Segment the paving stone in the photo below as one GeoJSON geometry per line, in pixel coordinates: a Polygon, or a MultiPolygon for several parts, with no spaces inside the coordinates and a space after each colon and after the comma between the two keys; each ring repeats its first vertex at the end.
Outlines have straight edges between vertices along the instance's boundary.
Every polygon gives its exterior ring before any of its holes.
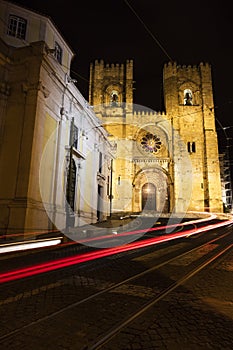
{"type": "MultiPolygon", "coordinates": [[[[103,346],[103,350],[153,350],[158,349],[179,350],[232,349],[233,339],[232,331],[233,327],[233,291],[232,284],[228,282],[233,280],[233,271],[229,268],[233,259],[233,255],[229,254],[219,264],[207,271],[199,273],[195,278],[180,286],[120,332],[107,344],[103,346]]],[[[35,324],[30,328],[22,330],[8,338],[0,340],[0,348],[12,350],[26,349],[41,350],[47,349],[52,350],[81,350],[100,336],[129,315],[156,293],[158,280],[152,278],[141,280],[136,283],[131,283],[107,295],[98,296],[98,304],[94,301],[68,309],[60,313],[55,317],[35,324]],[[150,287],[156,284],[156,288],[150,287]]],[[[95,268],[79,270],[75,268],[67,270],[67,275],[62,271],[53,276],[50,281],[50,275],[37,278],[33,281],[25,280],[25,284],[12,284],[12,289],[9,293],[5,289],[0,303],[1,313],[1,319],[0,336],[16,328],[20,328],[29,323],[77,302],[83,298],[107,288],[113,283],[143,270],[142,259],[134,259],[133,262],[126,260],[106,260],[106,265],[97,261],[95,268]]],[[[163,276],[160,270],[161,284],[169,281],[169,275],[163,276]]],[[[150,254],[150,265],[157,254],[150,254]]]]}

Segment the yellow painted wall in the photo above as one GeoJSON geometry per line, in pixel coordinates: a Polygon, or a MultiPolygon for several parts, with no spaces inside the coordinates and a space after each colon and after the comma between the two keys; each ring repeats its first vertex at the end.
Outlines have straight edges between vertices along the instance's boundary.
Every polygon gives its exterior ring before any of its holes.
{"type": "Polygon", "coordinates": [[[49,203],[51,202],[51,198],[53,187],[54,164],[55,159],[56,147],[56,131],[55,133],[57,122],[47,113],[46,113],[44,125],[43,148],[43,154],[41,166],[42,166],[40,177],[41,188],[43,195],[43,200],[49,203]]]}

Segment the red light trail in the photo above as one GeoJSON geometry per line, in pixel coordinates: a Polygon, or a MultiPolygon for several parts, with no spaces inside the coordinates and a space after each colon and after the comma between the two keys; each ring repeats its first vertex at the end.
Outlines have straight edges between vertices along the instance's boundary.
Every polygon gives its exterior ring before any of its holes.
{"type": "MultiPolygon", "coordinates": [[[[5,235],[7,234],[0,235],[0,239],[11,238],[23,236],[23,237],[30,236],[34,236],[38,235],[43,236],[41,235],[46,235],[49,233],[59,233],[59,230],[52,230],[48,231],[39,231],[23,233],[9,234],[5,235]]],[[[166,226],[162,226],[154,228],[153,230],[165,229],[169,227],[169,228],[178,226],[187,225],[192,223],[196,223],[200,222],[207,221],[214,219],[217,217],[215,214],[211,214],[209,217],[185,222],[181,224],[177,224],[166,226]]],[[[137,234],[138,233],[143,232],[146,230],[138,230],[137,234]]],[[[207,214],[205,213],[198,213],[201,214],[207,214]]],[[[108,237],[110,236],[105,236],[108,237]]]]}
{"type": "Polygon", "coordinates": [[[70,266],[116,254],[153,245],[172,240],[185,237],[215,229],[221,227],[226,226],[233,223],[233,217],[231,220],[227,220],[219,223],[199,228],[195,228],[181,232],[177,233],[166,234],[162,236],[146,239],[137,242],[130,243],[126,245],[110,248],[100,249],[97,251],[75,255],[75,256],[58,259],[51,262],[47,262],[24,268],[18,269],[8,272],[0,274],[0,283],[4,283],[47,272],[70,266]]]}
{"type": "MultiPolygon", "coordinates": [[[[174,224],[167,226],[168,225],[149,228],[138,230],[130,231],[119,233],[118,232],[117,237],[121,237],[124,236],[137,234],[155,231],[165,230],[168,229],[173,228],[186,226],[191,224],[195,224],[203,222],[212,221],[210,220],[216,219],[217,216],[215,214],[211,214],[208,218],[193,220],[181,223],[174,224]]],[[[99,236],[91,238],[86,239],[78,240],[79,243],[86,243],[102,239],[108,239],[113,237],[109,235],[105,235],[103,236],[99,236]]]]}

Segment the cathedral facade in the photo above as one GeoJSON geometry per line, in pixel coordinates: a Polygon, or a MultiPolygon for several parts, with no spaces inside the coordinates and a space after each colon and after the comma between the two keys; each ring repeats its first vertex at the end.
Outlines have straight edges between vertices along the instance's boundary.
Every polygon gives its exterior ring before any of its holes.
{"type": "Polygon", "coordinates": [[[104,221],[113,214],[150,212],[157,215],[203,211],[222,212],[222,203],[217,136],[216,132],[211,72],[211,65],[201,63],[197,66],[181,66],[171,62],[164,65],[163,78],[165,112],[159,112],[133,103],[133,60],[128,60],[123,64],[106,64],[103,60],[94,62],[90,67],[89,104],[84,98],[70,75],[70,66],[74,53],[50,19],[33,11],[4,0],[0,0],[0,77],[0,212],[0,232],[8,233],[40,232],[55,229],[66,230],[87,224],[104,221]]]}
{"type": "Polygon", "coordinates": [[[215,121],[211,69],[208,63],[201,63],[197,66],[182,66],[170,62],[164,66],[163,75],[163,81],[165,112],[156,112],[148,108],[133,104],[133,60],[127,60],[125,64],[107,64],[102,60],[96,60],[90,67],[89,102],[93,107],[97,116],[102,122],[109,134],[109,138],[115,151],[112,163],[112,173],[110,198],[112,209],[112,213],[152,211],[158,213],[178,213],[190,211],[200,211],[222,212],[221,186],[217,135],[215,127],[215,121]]]}

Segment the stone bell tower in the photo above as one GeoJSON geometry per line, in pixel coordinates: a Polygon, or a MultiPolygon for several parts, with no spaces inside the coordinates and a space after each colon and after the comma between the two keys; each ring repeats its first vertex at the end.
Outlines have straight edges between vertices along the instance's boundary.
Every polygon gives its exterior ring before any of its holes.
{"type": "Polygon", "coordinates": [[[100,117],[105,115],[112,111],[112,107],[117,109],[113,112],[118,116],[125,113],[132,113],[133,93],[133,60],[127,60],[125,64],[105,64],[103,60],[97,61],[96,59],[95,63],[90,65],[89,99],[89,103],[94,106],[96,114],[100,117]],[[109,107],[111,108],[109,111],[109,107]]]}
{"type": "Polygon", "coordinates": [[[125,211],[132,211],[133,204],[132,201],[132,180],[133,174],[132,151],[132,125],[133,103],[133,60],[128,60],[123,64],[110,64],[106,63],[102,60],[96,60],[90,67],[89,102],[93,107],[94,112],[101,121],[103,125],[110,135],[109,139],[112,144],[112,150],[114,155],[114,159],[112,164],[111,181],[112,192],[110,197],[112,200],[112,212],[125,211]]]}
{"type": "MultiPolygon", "coordinates": [[[[164,98],[167,117],[171,121],[173,128],[179,135],[184,145],[184,150],[178,149],[178,144],[173,137],[173,154],[174,164],[176,164],[184,158],[184,152],[188,153],[192,164],[192,191],[189,209],[202,211],[223,212],[222,204],[220,174],[218,146],[217,135],[215,127],[215,121],[211,69],[210,65],[201,63],[197,66],[180,66],[175,63],[170,62],[164,66],[164,98]]],[[[182,166],[178,167],[174,166],[174,173],[175,195],[182,197],[187,184],[178,185],[178,179],[184,175],[185,167],[182,166]],[[182,185],[183,189],[177,188],[182,185]]]]}

